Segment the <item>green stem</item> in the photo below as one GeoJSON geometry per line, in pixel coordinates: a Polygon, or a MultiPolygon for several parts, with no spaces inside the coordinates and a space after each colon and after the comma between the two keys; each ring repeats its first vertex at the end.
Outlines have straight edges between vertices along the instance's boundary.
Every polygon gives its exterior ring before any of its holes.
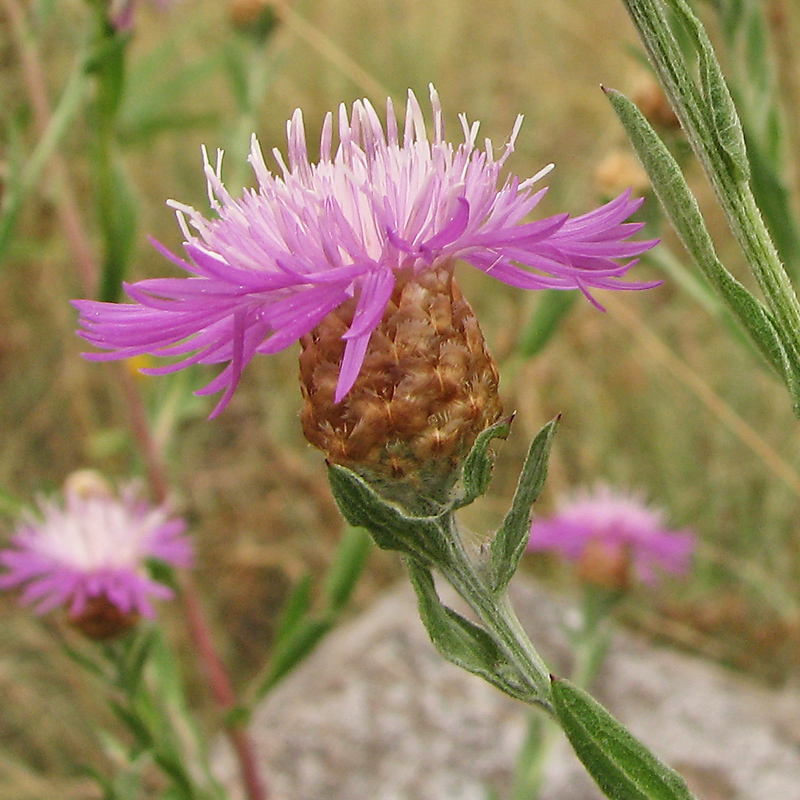
{"type": "Polygon", "coordinates": [[[673,35],[659,0],[623,0],[681,124],[716,193],[730,226],[763,292],[768,305],[783,334],[784,343],[791,351],[795,365],[800,359],[800,304],[764,223],[743,169],[744,145],[734,141],[737,132],[741,127],[706,34],[683,0],[671,0],[670,5],[692,29],[701,55],[701,70],[705,69],[703,94],[698,88],[688,70],[678,44],[673,35]]]}
{"type": "MultiPolygon", "coordinates": [[[[581,628],[573,635],[574,658],[570,680],[579,688],[588,689],[598,672],[608,643],[607,625],[609,614],[619,596],[601,595],[588,588],[584,591],[581,628]]],[[[560,724],[551,718],[542,719],[538,714],[528,713],[528,738],[522,750],[511,800],[536,800],[542,789],[546,765],[554,747],[559,738],[561,729],[560,724]]]]}
{"type": "Polygon", "coordinates": [[[450,516],[451,531],[448,540],[450,551],[447,565],[437,565],[445,577],[469,605],[509,659],[525,677],[540,698],[540,705],[552,713],[552,707],[549,700],[551,690],[549,670],[529,639],[512,606],[506,590],[496,594],[492,593],[463,545],[463,540],[455,519],[450,516]]]}

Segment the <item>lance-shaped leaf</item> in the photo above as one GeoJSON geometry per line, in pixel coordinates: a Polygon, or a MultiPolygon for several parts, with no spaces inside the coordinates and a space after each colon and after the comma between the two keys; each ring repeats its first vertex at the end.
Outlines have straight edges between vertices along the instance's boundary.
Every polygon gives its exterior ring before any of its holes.
{"type": "Polygon", "coordinates": [[[565,680],[553,678],[552,683],[554,707],[558,718],[575,752],[599,787],[611,800],[695,800],[680,775],[658,759],[605,709],[585,692],[565,680]]]}
{"type": "Polygon", "coordinates": [[[574,305],[578,297],[578,293],[555,290],[546,290],[540,294],[540,298],[536,309],[518,343],[518,352],[524,358],[531,358],[543,350],[558,329],[562,320],[574,305]]]}
{"type": "Polygon", "coordinates": [[[767,360],[785,379],[797,407],[800,400],[800,368],[788,356],[770,311],[727,271],[718,258],[698,205],[676,161],[663,142],[636,106],[626,97],[613,89],[605,89],[606,94],[624,127],[648,175],[667,216],[690,255],[767,360]]]}
{"type": "Polygon", "coordinates": [[[558,417],[546,425],[535,437],[529,449],[510,509],[491,543],[490,556],[490,582],[492,591],[496,593],[504,590],[517,568],[518,563],[529,537],[531,520],[531,508],[541,492],[546,478],[549,452],[559,419],[558,417]]]}
{"type": "Polygon", "coordinates": [[[698,19],[687,9],[685,0],[623,0],[646,48],[648,55],[694,151],[704,168],[728,221],[729,226],[758,282],[788,358],[780,354],[778,359],[791,365],[792,374],[786,376],[796,413],[800,416],[800,398],[797,391],[800,360],[800,302],[779,257],[748,184],[733,162],[740,159],[737,130],[725,130],[731,114],[736,113],[723,95],[728,91],[713,76],[720,68],[709,61],[715,58],[710,46],[702,49],[706,64],[701,65],[701,88],[690,73],[664,14],[664,4],[668,1],[684,24],[688,23],[703,42],[708,43],[698,19]],[[720,102],[723,110],[709,108],[709,103],[720,102]]]}
{"type": "Polygon", "coordinates": [[[341,611],[348,602],[362,571],[371,546],[370,537],[360,528],[350,528],[344,535],[337,549],[334,561],[325,579],[325,593],[327,597],[330,611],[334,613],[341,611]]]}
{"type": "Polygon", "coordinates": [[[692,38],[699,57],[701,90],[709,117],[710,127],[733,171],[733,175],[737,180],[746,181],[749,177],[749,165],[742,126],[730,92],[711,43],[705,30],[692,10],[684,0],[668,0],[669,4],[692,38]]]}
{"type": "Polygon", "coordinates": [[[468,505],[487,491],[491,479],[494,460],[493,455],[489,448],[492,440],[497,438],[505,440],[509,434],[513,419],[513,415],[495,423],[480,433],[465,460],[461,475],[462,493],[453,504],[454,509],[468,505]]]}
{"type": "Polygon", "coordinates": [[[333,495],[346,521],[356,527],[366,528],[380,548],[415,555],[433,563],[441,562],[447,558],[447,546],[443,529],[448,523],[445,516],[416,517],[407,514],[398,506],[384,498],[357,474],[341,466],[333,464],[328,467],[328,475],[333,495]]]}
{"type": "Polygon", "coordinates": [[[417,595],[420,616],[433,644],[441,655],[450,662],[480,677],[511,696],[529,703],[537,702],[541,697],[531,684],[507,658],[489,634],[482,628],[463,617],[440,601],[431,572],[423,563],[411,557],[406,559],[412,583],[417,595]]]}

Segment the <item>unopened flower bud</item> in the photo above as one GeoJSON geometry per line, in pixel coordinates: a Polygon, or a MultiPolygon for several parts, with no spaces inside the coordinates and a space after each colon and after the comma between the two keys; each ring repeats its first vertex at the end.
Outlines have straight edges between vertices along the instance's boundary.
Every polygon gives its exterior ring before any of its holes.
{"type": "Polygon", "coordinates": [[[613,150],[597,166],[594,173],[594,182],[596,186],[604,195],[613,196],[626,187],[631,187],[636,193],[642,193],[650,188],[650,183],[647,174],[636,157],[630,151],[613,150]]]}
{"type": "Polygon", "coordinates": [[[671,106],[661,86],[653,76],[648,74],[641,81],[633,96],[634,101],[648,121],[654,126],[663,128],[676,130],[680,128],[680,121],[671,106]]]}
{"type": "Polygon", "coordinates": [[[114,493],[111,483],[97,471],[90,469],[82,469],[69,474],[62,485],[65,495],[74,495],[85,500],[93,497],[102,498],[111,498],[114,493]]]}
{"type": "Polygon", "coordinates": [[[273,30],[278,20],[270,0],[230,0],[228,8],[228,15],[232,25],[243,32],[252,34],[259,40],[266,38],[273,30]]]}
{"type": "Polygon", "coordinates": [[[330,462],[344,466],[384,487],[403,484],[432,498],[443,498],[457,477],[457,470],[479,433],[497,420],[503,410],[498,394],[498,373],[472,309],[455,282],[450,264],[398,280],[381,322],[370,338],[360,375],[343,401],[335,403],[335,392],[346,343],[342,336],[353,322],[354,302],[339,307],[301,340],[300,377],[305,402],[301,418],[304,433],[309,442],[323,451],[330,462]]]}

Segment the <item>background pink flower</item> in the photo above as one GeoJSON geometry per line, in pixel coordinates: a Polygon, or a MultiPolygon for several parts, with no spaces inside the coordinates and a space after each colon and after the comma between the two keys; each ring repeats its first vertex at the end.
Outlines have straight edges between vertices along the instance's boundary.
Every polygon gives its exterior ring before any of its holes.
{"type": "Polygon", "coordinates": [[[155,616],[151,600],[170,598],[173,590],[149,577],[146,561],[150,559],[158,559],[176,567],[188,567],[192,559],[192,546],[184,533],[186,525],[182,519],[171,517],[164,507],[153,507],[141,499],[131,484],[122,489],[118,497],[110,493],[65,488],[63,504],[54,499],[40,500],[38,514],[28,513],[13,537],[11,547],[0,551],[0,563],[8,570],[0,578],[0,588],[22,588],[21,602],[34,604],[37,613],[44,613],[60,606],[65,606],[72,618],[79,617],[93,598],[103,597],[124,614],[135,613],[147,617],[155,616]]]}
{"type": "Polygon", "coordinates": [[[695,543],[693,534],[686,530],[672,530],[667,527],[661,510],[650,507],[634,494],[618,492],[606,486],[601,486],[592,490],[578,493],[562,503],[558,512],[548,519],[535,519],[532,525],[528,549],[532,551],[552,550],[558,552],[566,559],[580,564],[588,557],[612,560],[617,557],[632,565],[639,580],[652,585],[657,579],[659,571],[680,575],[688,571],[695,543]]]}

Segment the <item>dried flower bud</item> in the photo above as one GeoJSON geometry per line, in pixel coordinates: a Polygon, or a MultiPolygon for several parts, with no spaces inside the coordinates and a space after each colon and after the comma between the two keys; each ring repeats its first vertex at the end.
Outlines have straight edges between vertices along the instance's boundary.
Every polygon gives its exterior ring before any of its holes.
{"type": "Polygon", "coordinates": [[[343,304],[301,340],[300,375],[305,404],[300,418],[307,441],[323,451],[330,462],[342,465],[385,487],[403,484],[432,498],[444,496],[457,477],[457,469],[479,433],[498,419],[503,409],[497,392],[499,379],[495,363],[488,351],[475,314],[453,279],[451,264],[399,279],[379,325],[370,338],[362,369],[349,394],[338,404],[333,401],[346,343],[342,338],[351,325],[356,303],[343,304]]]}
{"type": "Polygon", "coordinates": [[[640,84],[634,93],[634,101],[648,121],[654,126],[676,130],[680,128],[680,123],[661,86],[653,76],[648,74],[641,80],[640,84]]]}
{"type": "Polygon", "coordinates": [[[273,30],[277,22],[277,17],[273,8],[271,0],[230,0],[228,8],[228,15],[232,25],[241,31],[253,34],[259,39],[266,38],[273,30]]]}
{"type": "Polygon", "coordinates": [[[594,173],[594,182],[599,191],[606,195],[611,196],[618,192],[620,187],[631,187],[636,193],[642,193],[650,188],[650,182],[646,172],[636,157],[630,151],[613,150],[596,166],[594,173]]]}

